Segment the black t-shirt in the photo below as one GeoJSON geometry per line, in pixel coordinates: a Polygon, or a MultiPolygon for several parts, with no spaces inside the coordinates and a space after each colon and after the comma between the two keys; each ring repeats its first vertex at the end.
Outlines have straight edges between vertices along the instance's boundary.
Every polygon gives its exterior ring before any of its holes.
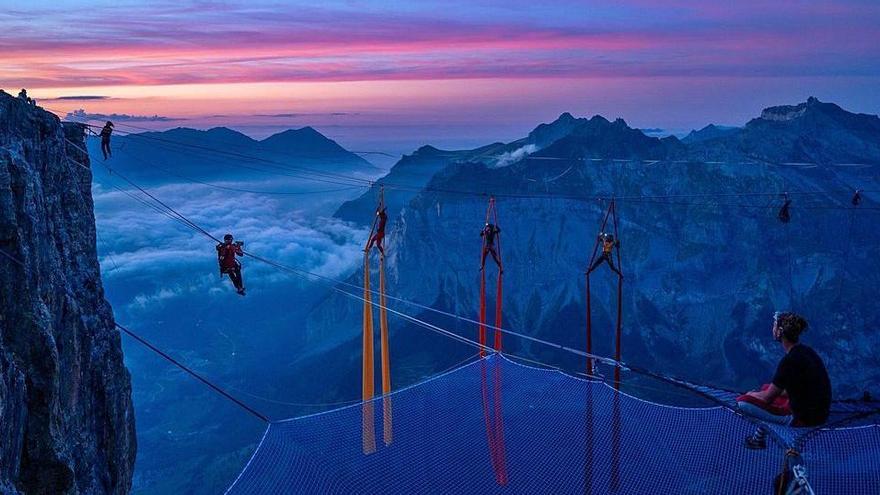
{"type": "Polygon", "coordinates": [[[784,390],[788,393],[790,405],[795,423],[805,426],[815,426],[823,424],[828,418],[831,400],[831,384],[824,363],[817,353],[812,348],[798,343],[781,359],[772,382],[776,386],[784,390]]]}

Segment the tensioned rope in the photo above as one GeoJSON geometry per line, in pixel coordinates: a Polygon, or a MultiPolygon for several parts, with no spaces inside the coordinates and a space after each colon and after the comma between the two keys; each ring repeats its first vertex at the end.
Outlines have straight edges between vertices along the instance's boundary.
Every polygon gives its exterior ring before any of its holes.
{"type": "Polygon", "coordinates": [[[1,254],[8,259],[13,262],[17,264],[23,268],[25,267],[24,263],[4,250],[0,248],[0,254],[1,254]]]}
{"type": "Polygon", "coordinates": [[[116,327],[123,332],[133,338],[146,347],[201,382],[219,394],[237,405],[257,418],[262,420],[267,423],[271,423],[268,417],[257,411],[221,388],[192,370],[135,333],[118,323],[114,323],[116,327]]]}

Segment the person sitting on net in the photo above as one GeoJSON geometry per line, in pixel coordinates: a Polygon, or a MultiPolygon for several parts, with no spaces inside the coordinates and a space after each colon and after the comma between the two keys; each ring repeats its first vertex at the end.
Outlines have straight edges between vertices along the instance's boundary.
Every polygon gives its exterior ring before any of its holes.
{"type": "Polygon", "coordinates": [[[602,254],[597,258],[589,269],[587,273],[591,273],[604,262],[608,263],[610,269],[621,278],[623,278],[622,274],[614,264],[613,259],[613,248],[620,245],[620,241],[615,239],[613,234],[603,232],[598,235],[599,240],[602,244],[602,254]]]}
{"type": "Polygon", "coordinates": [[[240,241],[233,242],[233,234],[225,234],[224,241],[216,246],[221,277],[225,274],[229,276],[238,294],[244,296],[245,294],[241,272],[241,264],[236,258],[236,256],[244,256],[242,247],[244,243],[240,241]]]}
{"type": "MultiPolygon", "coordinates": [[[[764,422],[801,427],[813,427],[823,425],[828,419],[832,395],[831,384],[826,368],[822,359],[812,348],[799,342],[800,335],[807,329],[808,323],[803,317],[791,312],[775,313],[772,328],[773,337],[783,347],[785,354],[779,362],[772,382],[760,391],[749,392],[737,399],[738,408],[743,412],[764,422]],[[781,397],[787,397],[790,414],[775,414],[767,410],[781,397]]],[[[760,425],[755,433],[745,439],[746,447],[752,449],[766,449],[766,428],[760,425]]]]}

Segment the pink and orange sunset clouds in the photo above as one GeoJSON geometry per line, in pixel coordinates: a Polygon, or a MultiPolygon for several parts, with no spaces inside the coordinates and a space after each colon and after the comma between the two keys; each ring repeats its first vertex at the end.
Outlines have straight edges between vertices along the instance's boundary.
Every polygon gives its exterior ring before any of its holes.
{"type": "Polygon", "coordinates": [[[10,93],[24,86],[43,104],[62,114],[80,109],[93,113],[166,117],[143,123],[152,127],[229,125],[258,136],[285,127],[313,125],[346,143],[371,144],[367,129],[387,134],[390,147],[406,147],[421,141],[462,145],[515,137],[542,120],[552,119],[562,111],[623,117],[635,125],[680,131],[710,122],[739,124],[766,105],[799,101],[812,94],[859,111],[876,113],[880,104],[880,3],[868,0],[817,1],[745,0],[736,2],[623,0],[614,2],[582,1],[452,1],[387,2],[349,1],[309,2],[103,1],[34,1],[0,11],[0,86],[10,93]]]}

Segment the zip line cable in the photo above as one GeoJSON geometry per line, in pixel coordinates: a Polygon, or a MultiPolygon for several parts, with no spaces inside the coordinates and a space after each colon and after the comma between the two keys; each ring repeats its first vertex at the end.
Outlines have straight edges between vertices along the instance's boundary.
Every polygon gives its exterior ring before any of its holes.
{"type": "Polygon", "coordinates": [[[6,251],[2,249],[0,249],[0,254],[1,254],[8,259],[23,268],[25,268],[25,267],[24,263],[6,251]]]}
{"type": "Polygon", "coordinates": [[[249,413],[267,423],[271,423],[268,417],[258,412],[243,402],[231,395],[221,388],[178,361],[138,335],[118,323],[114,323],[117,328],[163,358],[209,387],[222,396],[231,401],[249,413]]]}

